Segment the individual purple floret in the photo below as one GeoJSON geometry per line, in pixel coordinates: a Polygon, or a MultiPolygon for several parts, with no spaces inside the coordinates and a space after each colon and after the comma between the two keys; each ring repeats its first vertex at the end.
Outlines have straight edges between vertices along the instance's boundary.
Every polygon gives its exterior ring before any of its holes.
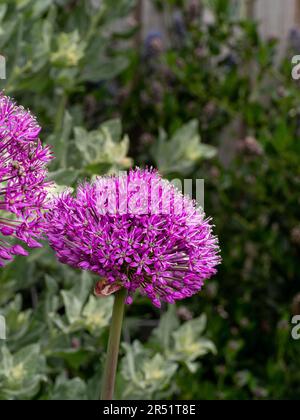
{"type": "Polygon", "coordinates": [[[22,107],[17,105],[9,98],[0,93],[0,180],[1,184],[0,201],[0,266],[13,259],[14,255],[28,255],[27,251],[19,244],[11,243],[11,239],[16,238],[22,240],[31,248],[39,247],[40,245],[37,241],[43,230],[44,225],[43,216],[49,184],[45,179],[47,174],[46,165],[52,157],[49,147],[43,147],[38,137],[40,128],[35,118],[22,107]]]}
{"type": "Polygon", "coordinates": [[[157,171],[136,169],[118,176],[99,178],[91,184],[86,183],[80,187],[75,198],[69,190],[56,199],[47,215],[48,225],[47,232],[50,244],[56,252],[58,259],[63,263],[96,273],[102,278],[95,290],[97,295],[107,295],[123,287],[128,290],[127,303],[131,303],[133,294],[137,290],[149,297],[155,306],[160,307],[162,301],[170,303],[194,295],[202,288],[204,281],[216,273],[216,267],[220,262],[218,240],[212,233],[211,222],[189,197],[184,196],[169,182],[161,178],[157,171]]]}

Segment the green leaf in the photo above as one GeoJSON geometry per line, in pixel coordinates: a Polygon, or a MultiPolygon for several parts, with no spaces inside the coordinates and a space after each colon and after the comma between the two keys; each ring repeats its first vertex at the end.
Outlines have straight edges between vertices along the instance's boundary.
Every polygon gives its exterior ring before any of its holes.
{"type": "Polygon", "coordinates": [[[75,137],[75,144],[82,156],[86,168],[88,169],[100,164],[104,164],[108,165],[111,171],[115,171],[126,168],[131,165],[131,160],[127,156],[129,145],[129,140],[127,136],[121,139],[121,124],[119,120],[111,120],[101,125],[97,130],[88,132],[82,127],[77,127],[74,129],[75,137]]]}
{"type": "Polygon", "coordinates": [[[122,344],[125,351],[125,356],[122,361],[121,372],[123,379],[125,380],[126,386],[123,391],[123,398],[134,398],[152,399],[155,393],[165,389],[169,386],[170,382],[178,367],[176,363],[170,361],[160,354],[155,354],[154,356],[150,356],[149,351],[138,341],[134,341],[133,345],[126,344],[122,344]]]}
{"type": "Polygon", "coordinates": [[[73,291],[62,291],[61,293],[62,295],[66,311],[66,313],[69,323],[72,324],[79,320],[80,318],[81,311],[83,306],[83,301],[79,298],[76,295],[73,291]]]}
{"type": "Polygon", "coordinates": [[[84,41],[83,42],[77,29],[72,32],[68,33],[61,33],[57,38],[57,49],[51,55],[50,59],[53,65],[59,68],[74,67],[78,66],[79,62],[84,56],[86,45],[84,41]]]}
{"type": "Polygon", "coordinates": [[[201,336],[206,326],[206,315],[200,317],[184,323],[179,329],[172,334],[174,342],[174,345],[169,353],[170,359],[183,362],[193,373],[196,368],[194,361],[210,352],[216,354],[216,348],[212,341],[201,336]]]}
{"type": "Polygon", "coordinates": [[[78,281],[73,288],[69,291],[65,291],[65,290],[61,292],[63,299],[66,311],[67,318],[70,324],[72,324],[80,320],[81,316],[81,312],[88,296],[91,291],[91,285],[92,281],[91,277],[87,272],[83,272],[81,279],[81,281],[78,281]]]}
{"type": "Polygon", "coordinates": [[[176,173],[187,174],[193,170],[199,160],[213,158],[216,154],[216,149],[213,147],[208,145],[202,144],[198,130],[198,123],[196,120],[192,120],[175,132],[175,134],[169,139],[164,131],[160,130],[158,141],[152,148],[151,153],[153,158],[157,163],[159,170],[164,174],[176,173]]]}
{"type": "Polygon", "coordinates": [[[177,329],[179,325],[178,319],[176,315],[176,309],[175,305],[168,305],[168,311],[162,316],[160,320],[159,325],[153,332],[153,337],[156,343],[163,349],[169,349],[171,342],[171,338],[173,331],[177,329]]]}
{"type": "Polygon", "coordinates": [[[5,317],[6,321],[6,332],[8,339],[12,342],[16,340],[20,340],[28,331],[30,324],[30,319],[32,312],[32,310],[22,311],[22,298],[20,294],[17,294],[14,299],[6,306],[4,311],[2,312],[5,317]]]}
{"type": "Polygon", "coordinates": [[[99,59],[94,59],[93,61],[89,61],[84,68],[80,78],[82,81],[95,82],[110,80],[116,77],[128,67],[129,61],[127,57],[123,56],[124,57],[118,56],[113,58],[109,58],[99,57],[99,59]]]}
{"type": "Polygon", "coordinates": [[[96,336],[100,335],[103,331],[103,328],[109,325],[110,318],[111,318],[113,303],[114,298],[112,296],[104,298],[97,298],[94,296],[90,296],[88,302],[85,306],[82,313],[84,325],[90,333],[96,336]]]}
{"type": "Polygon", "coordinates": [[[77,180],[80,173],[80,171],[73,168],[70,168],[66,169],[58,169],[57,171],[51,172],[49,173],[48,178],[50,180],[61,186],[64,186],[71,185],[77,180]]]}
{"type": "Polygon", "coordinates": [[[67,379],[62,375],[57,378],[53,391],[50,396],[49,400],[87,400],[87,392],[85,383],[79,378],[74,378],[70,380],[67,379]]]}
{"type": "Polygon", "coordinates": [[[29,399],[36,395],[40,387],[41,380],[44,380],[45,364],[45,358],[41,353],[41,349],[39,344],[34,344],[23,348],[14,355],[11,354],[5,345],[2,349],[2,353],[0,357],[0,399],[29,399]]]}

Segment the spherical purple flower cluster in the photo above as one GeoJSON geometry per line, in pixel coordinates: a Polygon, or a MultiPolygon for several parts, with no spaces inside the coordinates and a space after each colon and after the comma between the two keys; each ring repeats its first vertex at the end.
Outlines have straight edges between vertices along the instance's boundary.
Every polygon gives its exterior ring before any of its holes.
{"type": "Polygon", "coordinates": [[[181,194],[170,182],[163,180],[156,171],[136,169],[119,176],[99,178],[91,184],[85,184],[80,187],[75,198],[69,190],[56,198],[47,216],[48,224],[47,233],[50,244],[56,252],[58,259],[63,263],[97,273],[102,279],[100,289],[115,291],[123,286],[128,290],[127,303],[131,303],[133,294],[138,289],[144,295],[148,296],[156,307],[160,307],[162,301],[173,303],[177,300],[191,296],[200,290],[205,280],[217,272],[215,267],[220,263],[218,240],[212,233],[210,221],[191,199],[181,194]]]}
{"type": "Polygon", "coordinates": [[[10,243],[11,238],[16,238],[22,240],[31,248],[40,246],[36,239],[40,237],[44,227],[43,216],[49,183],[45,179],[47,173],[46,165],[52,157],[49,147],[43,147],[38,137],[41,129],[33,116],[22,107],[17,105],[9,98],[0,93],[0,185],[0,266],[13,259],[13,255],[27,255],[27,251],[19,244],[10,243]]]}

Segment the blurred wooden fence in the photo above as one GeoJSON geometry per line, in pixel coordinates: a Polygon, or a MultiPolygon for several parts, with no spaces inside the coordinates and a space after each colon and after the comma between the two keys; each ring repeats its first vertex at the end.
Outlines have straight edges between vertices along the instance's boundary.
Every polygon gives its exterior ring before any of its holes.
{"type": "Polygon", "coordinates": [[[285,48],[289,33],[292,28],[299,26],[300,18],[300,0],[256,0],[255,12],[255,16],[260,23],[260,28],[262,35],[266,37],[273,36],[281,40],[280,46],[282,51],[285,48]]]}
{"type": "MultiPolygon", "coordinates": [[[[232,0],[233,7],[232,8],[233,12],[241,15],[255,18],[260,24],[261,34],[265,37],[274,36],[280,40],[281,50],[285,47],[289,32],[293,27],[300,27],[300,0],[232,0]]],[[[149,32],[158,31],[167,38],[167,34],[166,25],[170,17],[167,7],[163,15],[158,15],[153,8],[152,1],[148,0],[139,0],[142,5],[143,37],[146,37],[149,32]]]]}

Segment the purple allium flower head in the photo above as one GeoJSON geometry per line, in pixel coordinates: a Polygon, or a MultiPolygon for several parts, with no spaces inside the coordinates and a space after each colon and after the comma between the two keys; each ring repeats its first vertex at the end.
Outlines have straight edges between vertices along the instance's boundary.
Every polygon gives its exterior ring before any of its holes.
{"type": "Polygon", "coordinates": [[[212,233],[211,222],[189,197],[183,195],[169,182],[161,178],[157,171],[136,169],[118,176],[97,178],[92,184],[86,183],[79,188],[77,196],[73,197],[71,192],[67,191],[55,199],[47,216],[48,224],[47,233],[50,244],[56,252],[58,259],[63,263],[97,273],[102,279],[96,289],[96,294],[109,294],[124,286],[128,291],[127,303],[131,303],[133,293],[137,290],[149,297],[155,306],[160,307],[162,301],[173,303],[177,300],[192,296],[202,288],[204,281],[216,273],[216,267],[220,262],[218,240],[212,233]]]}
{"type": "Polygon", "coordinates": [[[50,148],[42,146],[39,137],[40,128],[33,116],[22,107],[17,105],[9,98],[0,93],[0,177],[1,187],[0,210],[0,266],[13,259],[13,255],[27,255],[27,251],[20,244],[10,244],[10,239],[15,238],[20,239],[32,248],[41,246],[36,239],[40,237],[44,227],[43,215],[49,183],[45,181],[46,173],[46,164],[52,158],[50,148]]]}

